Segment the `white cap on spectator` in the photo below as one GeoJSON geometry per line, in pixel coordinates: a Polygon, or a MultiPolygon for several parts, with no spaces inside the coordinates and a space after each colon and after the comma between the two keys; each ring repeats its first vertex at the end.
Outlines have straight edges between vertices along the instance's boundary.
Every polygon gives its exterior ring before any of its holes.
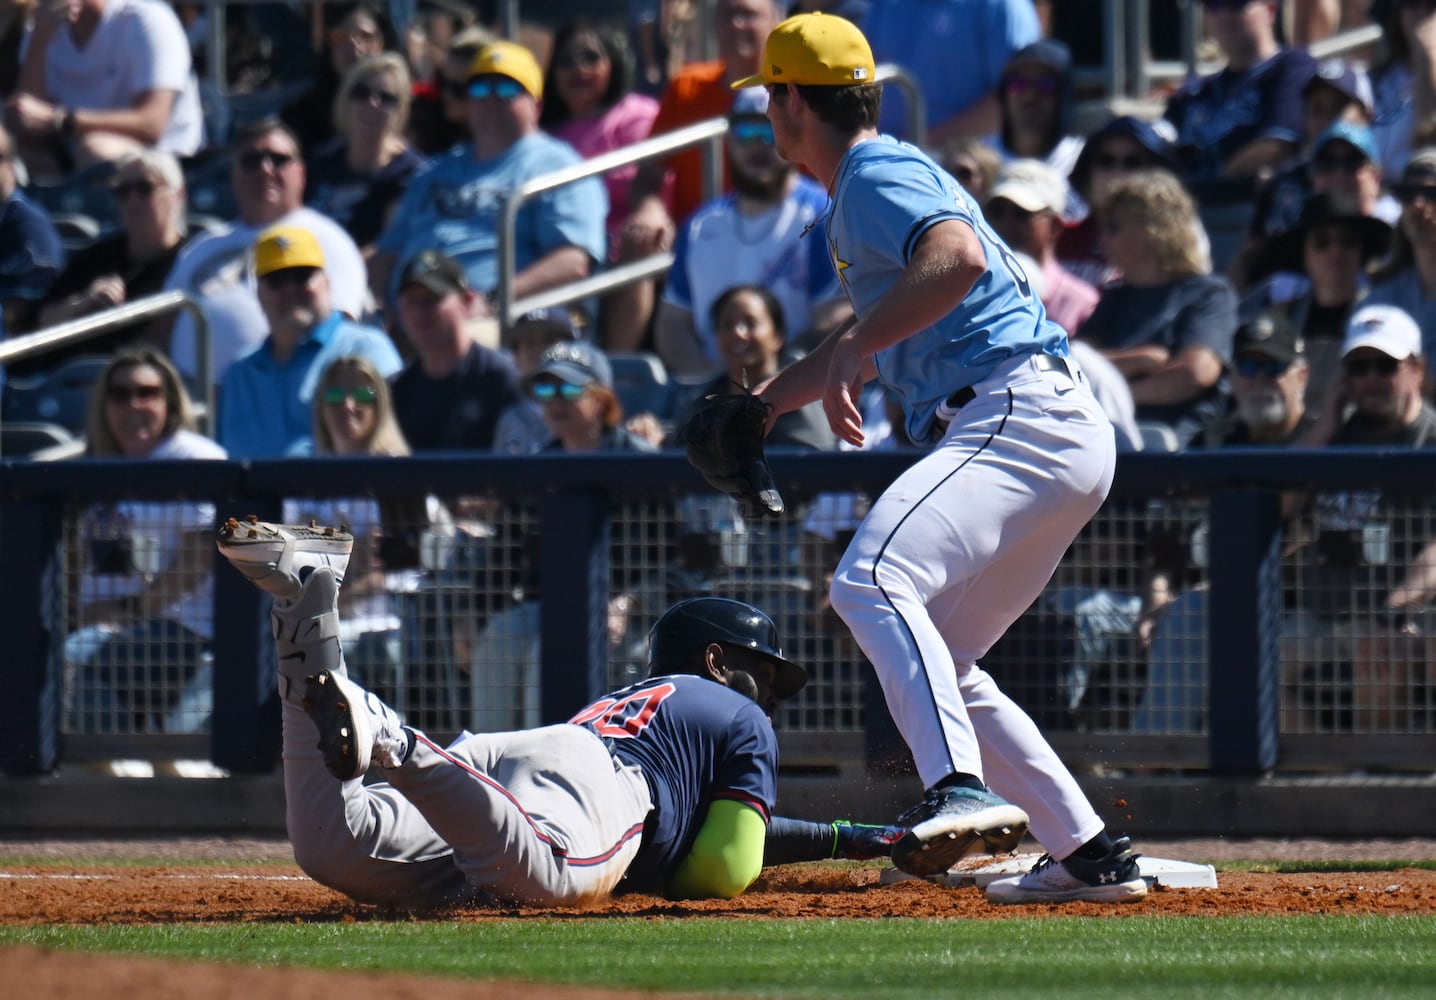
{"type": "Polygon", "coordinates": [[[1051,211],[1060,215],[1064,211],[1068,197],[1068,183],[1058,172],[1043,162],[1035,159],[1015,159],[1006,164],[998,174],[987,200],[1006,199],[1027,212],[1051,211]]]}
{"type": "Polygon", "coordinates": [[[1420,329],[1416,322],[1407,312],[1396,306],[1375,304],[1364,306],[1357,310],[1349,320],[1342,348],[1343,358],[1359,348],[1372,348],[1398,361],[1422,355],[1422,339],[1420,329]]]}

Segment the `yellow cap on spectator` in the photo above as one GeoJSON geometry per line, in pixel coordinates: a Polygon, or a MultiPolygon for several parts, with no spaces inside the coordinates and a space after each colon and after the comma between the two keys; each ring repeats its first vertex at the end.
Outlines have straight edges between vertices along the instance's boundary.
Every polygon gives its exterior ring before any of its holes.
{"type": "Polygon", "coordinates": [[[872,83],[875,76],[875,63],[869,44],[858,27],[846,19],[831,14],[811,13],[790,17],[773,29],[765,43],[760,72],[731,84],[733,90],[771,84],[790,84],[838,86],[872,83]]]}
{"type": "Polygon", "coordinates": [[[537,99],[541,99],[543,91],[543,72],[531,51],[523,45],[503,40],[498,40],[482,47],[475,55],[469,69],[469,77],[493,74],[506,76],[520,83],[528,93],[537,99]]]}
{"type": "Polygon", "coordinates": [[[325,265],[322,249],[313,233],[301,227],[281,225],[269,228],[259,235],[255,248],[255,260],[256,276],[262,278],[274,272],[290,268],[310,268],[323,269],[325,265]]]}

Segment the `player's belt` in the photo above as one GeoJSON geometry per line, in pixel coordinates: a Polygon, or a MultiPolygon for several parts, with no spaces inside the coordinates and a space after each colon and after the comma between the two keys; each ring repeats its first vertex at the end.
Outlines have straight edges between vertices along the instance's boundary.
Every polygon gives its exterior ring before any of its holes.
{"type": "MultiPolygon", "coordinates": [[[[1039,371],[1059,371],[1070,376],[1072,372],[1067,359],[1044,353],[1039,353],[1032,357],[1033,364],[1039,371]]],[[[946,404],[952,410],[960,409],[976,397],[976,392],[973,386],[969,385],[957,390],[947,397],[946,404]]]]}

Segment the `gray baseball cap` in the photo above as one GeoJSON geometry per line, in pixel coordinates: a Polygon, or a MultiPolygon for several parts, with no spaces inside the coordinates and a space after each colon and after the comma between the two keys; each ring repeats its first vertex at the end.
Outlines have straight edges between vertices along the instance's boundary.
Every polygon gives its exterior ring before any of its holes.
{"type": "Polygon", "coordinates": [[[578,340],[555,344],[544,353],[538,369],[530,379],[530,383],[541,376],[548,375],[574,385],[585,386],[596,383],[606,388],[613,388],[612,366],[603,351],[590,342],[578,340]]]}

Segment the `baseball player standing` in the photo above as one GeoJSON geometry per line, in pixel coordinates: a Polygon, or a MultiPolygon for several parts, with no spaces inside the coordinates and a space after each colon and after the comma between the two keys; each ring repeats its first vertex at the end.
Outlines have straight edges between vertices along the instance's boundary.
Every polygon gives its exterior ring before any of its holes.
{"type": "Polygon", "coordinates": [[[1147,892],[1127,838],[1113,839],[1064,765],[1023,710],[976,663],[1038,596],[1071,542],[1103,503],[1115,465],[1113,431],[1068,352],[1065,332],[1049,321],[1020,264],[957,182],[919,149],[877,132],[881,92],[867,39],[852,23],[830,14],[803,14],[784,21],[767,38],[760,72],[733,87],[766,86],[778,150],[829,187],[826,239],[856,318],[756,391],[780,415],[820,398],[834,433],[854,446],[863,441],[858,391],[874,376],[903,404],[909,438],[933,448],[877,498],[835,571],[830,600],[877,671],[889,708],[915,759],[926,793],[898,822],[912,828],[893,848],[894,863],[914,874],[935,874],[974,849],[1011,850],[1029,827],[1048,853],[1030,872],[990,884],[988,898],[1003,903],[1139,899],[1147,892]]]}
{"type": "Polygon", "coordinates": [[[240,572],[275,598],[271,614],[279,664],[287,828],[297,863],[313,879],[362,902],[417,906],[502,898],[538,905],[573,905],[622,891],[662,891],[680,898],[736,897],[756,878],[765,861],[882,855],[903,831],[896,827],[781,821],[768,828],[776,793],[777,743],[769,718],[777,703],[806,684],[806,671],[783,657],[773,621],[750,604],[718,598],[698,598],[676,604],[653,626],[648,679],[599,699],[565,724],[524,731],[462,735],[442,748],[348,677],[339,641],[338,591],[352,550],[353,536],[337,530],[230,520],[220,529],[219,549],[240,572]],[[385,780],[365,784],[372,762],[385,780]]]}

